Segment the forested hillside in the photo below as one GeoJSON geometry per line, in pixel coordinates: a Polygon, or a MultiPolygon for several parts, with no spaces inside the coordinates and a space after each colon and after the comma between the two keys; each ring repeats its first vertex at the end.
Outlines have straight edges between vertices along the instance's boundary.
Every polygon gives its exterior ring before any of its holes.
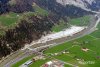
{"type": "Polygon", "coordinates": [[[34,40],[36,40],[40,38],[41,36],[46,34],[50,32],[52,27],[54,24],[52,23],[55,23],[51,21],[53,20],[48,17],[38,16],[30,15],[32,16],[25,16],[23,17],[27,19],[21,19],[20,21],[15,28],[7,30],[5,33],[5,35],[0,37],[0,58],[3,56],[5,56],[11,53],[12,52],[17,50],[23,47],[25,43],[29,43],[33,41],[34,40]]]}

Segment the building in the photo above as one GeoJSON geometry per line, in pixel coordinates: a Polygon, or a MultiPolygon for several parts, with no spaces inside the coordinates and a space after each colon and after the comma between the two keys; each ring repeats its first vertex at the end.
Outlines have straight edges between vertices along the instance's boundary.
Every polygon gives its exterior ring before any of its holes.
{"type": "Polygon", "coordinates": [[[51,60],[53,61],[50,61],[46,63],[43,65],[41,66],[44,67],[64,67],[64,63],[60,61],[56,60],[51,60]]]}

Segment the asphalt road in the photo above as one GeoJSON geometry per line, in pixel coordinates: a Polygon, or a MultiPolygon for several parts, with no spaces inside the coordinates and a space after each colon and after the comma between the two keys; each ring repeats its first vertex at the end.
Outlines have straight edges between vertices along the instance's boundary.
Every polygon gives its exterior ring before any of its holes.
{"type": "MultiPolygon", "coordinates": [[[[49,42],[43,43],[42,45],[41,44],[36,44],[36,45],[39,45],[38,47],[31,46],[30,48],[33,49],[35,48],[36,49],[36,48],[39,49],[48,45],[47,45],[56,44],[52,46],[59,45],[59,44],[69,41],[82,37],[91,33],[95,31],[96,27],[100,21],[100,16],[98,16],[99,18],[98,20],[95,20],[95,17],[92,17],[90,23],[89,23],[88,28],[85,29],[86,29],[77,34],[75,34],[74,36],[71,37],[63,37],[55,40],[52,40],[52,41],[48,41],[49,42]],[[41,45],[41,46],[40,45],[41,45]],[[44,45],[44,46],[43,46],[44,45]]],[[[11,65],[23,59],[23,58],[27,57],[33,54],[33,52],[29,50],[26,49],[26,50],[24,50],[22,51],[22,50],[17,51],[15,54],[8,56],[9,57],[0,62],[0,67],[11,67],[11,65]],[[21,52],[22,52],[22,53],[21,52]],[[21,53],[21,54],[20,54],[21,53]]]]}

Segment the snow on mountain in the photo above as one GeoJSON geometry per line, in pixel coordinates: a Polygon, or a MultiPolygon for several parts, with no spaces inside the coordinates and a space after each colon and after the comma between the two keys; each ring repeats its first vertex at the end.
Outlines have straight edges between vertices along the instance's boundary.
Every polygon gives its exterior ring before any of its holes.
{"type": "Polygon", "coordinates": [[[88,2],[91,6],[94,1],[95,3],[95,0],[82,0],[88,2]]]}
{"type": "Polygon", "coordinates": [[[57,2],[63,5],[71,4],[72,5],[83,6],[87,6],[87,4],[91,4],[90,5],[95,1],[93,0],[56,0],[57,2]]]}
{"type": "Polygon", "coordinates": [[[91,10],[93,8],[91,7],[98,6],[97,10],[98,9],[100,8],[100,5],[98,5],[98,1],[100,4],[100,1],[98,0],[57,0],[55,1],[65,6],[68,5],[73,5],[78,7],[82,7],[80,8],[87,10],[91,10]]]}

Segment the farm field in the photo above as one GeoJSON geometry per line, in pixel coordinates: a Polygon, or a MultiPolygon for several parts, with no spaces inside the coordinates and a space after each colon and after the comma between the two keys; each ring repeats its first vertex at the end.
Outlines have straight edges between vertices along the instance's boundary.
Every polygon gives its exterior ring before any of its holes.
{"type": "Polygon", "coordinates": [[[65,50],[66,50],[70,53],[66,54],[64,54],[56,56],[53,56],[56,58],[63,61],[68,62],[72,64],[76,64],[80,66],[78,67],[85,67],[83,66],[88,67],[95,67],[95,66],[99,67],[100,65],[100,60],[96,57],[100,56],[100,48],[99,50],[100,44],[100,39],[97,38],[90,35],[87,35],[87,36],[74,40],[70,42],[64,43],[54,47],[47,49],[49,50],[44,51],[45,54],[50,55],[51,54],[52,56],[52,54],[61,52],[65,50]],[[79,64],[79,61],[76,60],[79,59],[82,61],[82,60],[87,61],[92,61],[96,63],[94,64],[90,64],[82,65],[84,64],[79,64]],[[88,49],[88,51],[84,51],[81,49],[83,49],[86,48],[88,49]]]}

